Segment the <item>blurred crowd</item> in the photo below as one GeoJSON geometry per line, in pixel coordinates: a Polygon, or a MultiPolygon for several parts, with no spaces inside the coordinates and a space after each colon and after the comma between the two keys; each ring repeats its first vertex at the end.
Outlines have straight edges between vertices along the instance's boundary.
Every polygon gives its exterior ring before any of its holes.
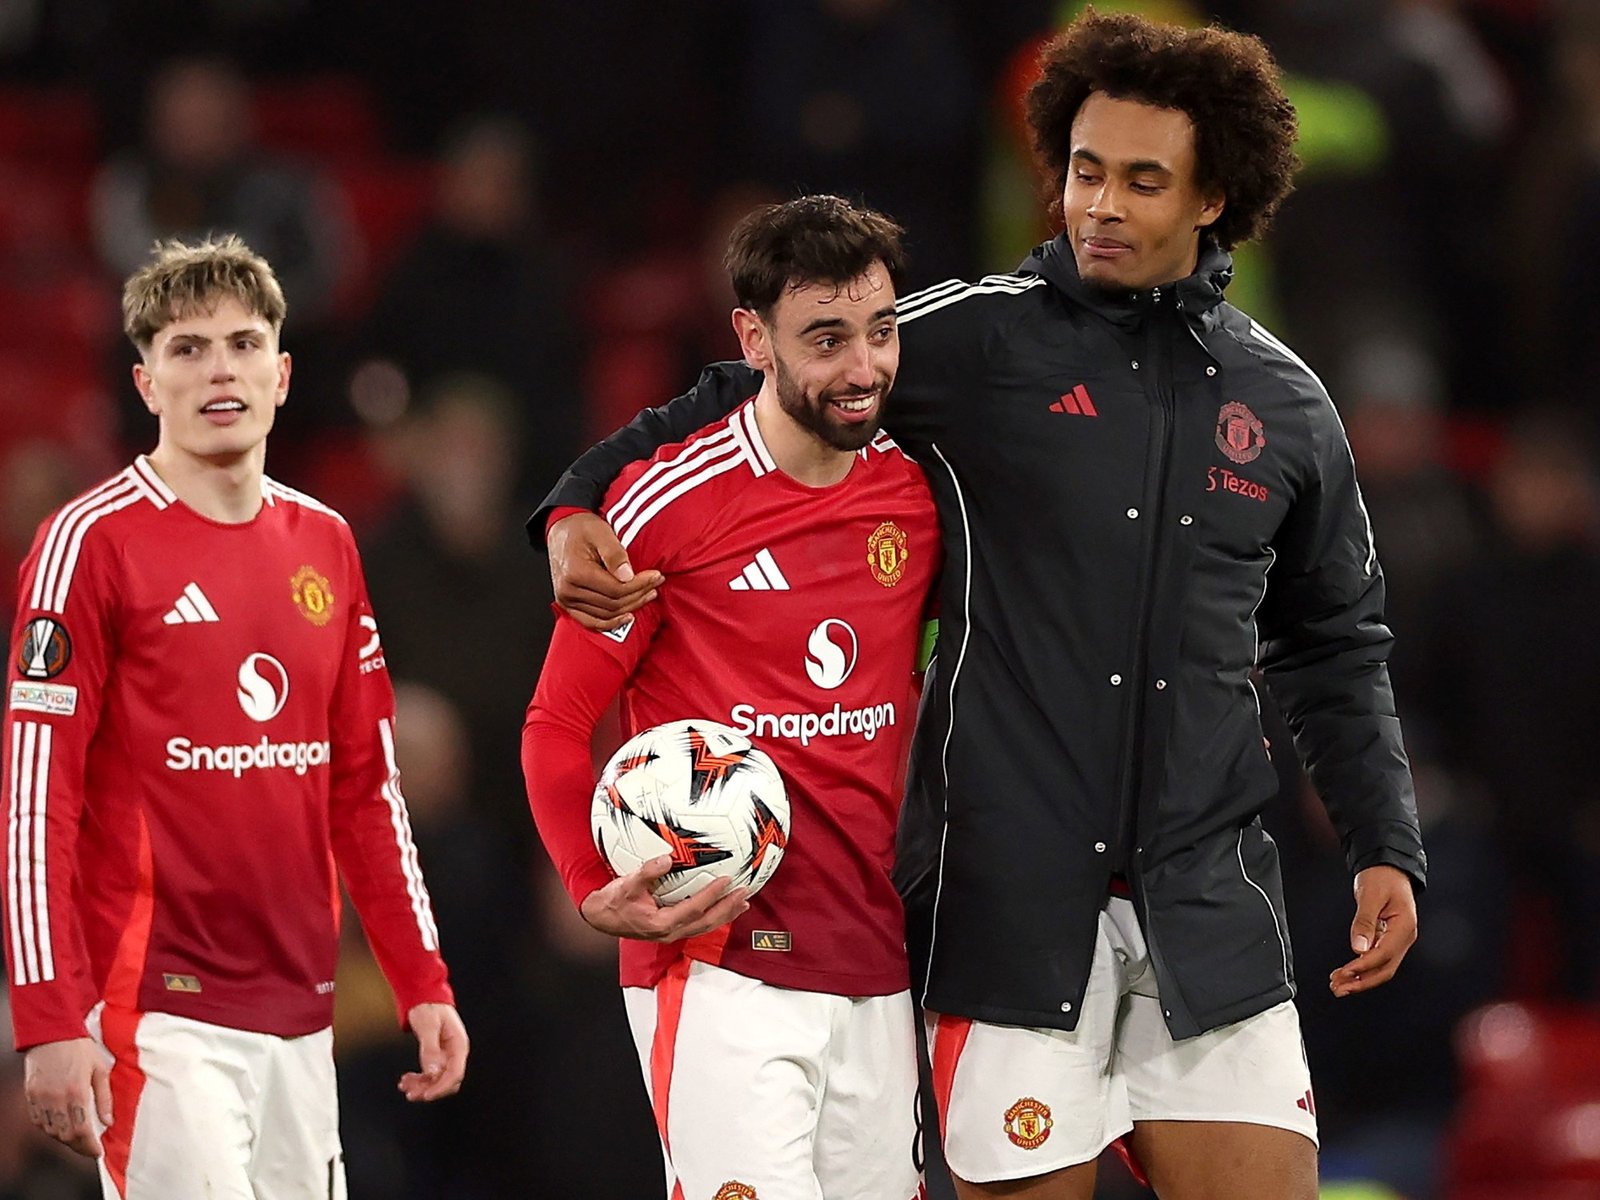
{"type": "MultiPolygon", "coordinates": [[[[730,224],[756,203],[802,191],[836,190],[894,214],[910,231],[913,286],[1011,268],[1048,229],[1017,109],[1041,40],[1080,9],[1073,0],[620,0],[565,5],[482,0],[449,17],[424,0],[13,0],[0,6],[0,569],[13,574],[44,514],[154,441],[129,380],[115,288],[156,238],[234,229],[275,264],[288,292],[295,387],[272,443],[269,472],[345,511],[358,532],[398,691],[402,778],[474,1053],[466,1090],[427,1112],[405,1106],[393,1083],[413,1055],[354,921],[347,930],[336,1029],[352,1200],[651,1197],[660,1191],[658,1150],[614,980],[614,948],[573,914],[536,842],[519,778],[518,731],[552,621],[546,566],[521,533],[531,504],[587,441],[690,384],[700,363],[736,354],[719,254],[730,224]]],[[[1576,0],[1104,0],[1097,7],[1258,31],[1274,49],[1301,117],[1303,173],[1267,244],[1240,254],[1236,299],[1299,351],[1327,382],[1348,427],[1388,582],[1394,673],[1432,866],[1419,942],[1393,986],[1335,1005],[1321,981],[1346,955],[1352,900],[1336,837],[1296,765],[1281,721],[1264,714],[1283,788],[1268,820],[1282,852],[1327,1178],[1374,1199],[1553,1200],[1600,1195],[1600,1071],[1523,1071],[1511,1085],[1491,1068],[1544,1047],[1549,1061],[1600,1063],[1600,781],[1589,738],[1600,737],[1600,290],[1600,2],[1576,0]],[[1507,1121],[1526,1135],[1484,1154],[1507,1121]]],[[[20,1103],[21,1060],[0,1054],[0,1200],[94,1195],[80,1171],[29,1134],[20,1103]]],[[[1104,1196],[1143,1195],[1108,1167],[1104,1196]]]]}

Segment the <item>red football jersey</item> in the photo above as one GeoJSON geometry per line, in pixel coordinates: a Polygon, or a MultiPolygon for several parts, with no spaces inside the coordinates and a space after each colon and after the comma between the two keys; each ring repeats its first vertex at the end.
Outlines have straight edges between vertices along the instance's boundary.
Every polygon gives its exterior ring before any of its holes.
{"type": "Polygon", "coordinates": [[[336,861],[403,1012],[417,1003],[452,1000],[394,762],[393,696],[353,537],[335,512],[267,478],[260,514],[242,525],[213,522],[181,503],[143,458],[45,521],[24,567],[8,681],[4,790],[8,806],[6,948],[17,1046],[84,1036],[84,1016],[97,1001],[290,1037],[330,1025],[338,919],[336,861]]]}
{"type": "Polygon", "coordinates": [[[681,953],[778,985],[845,995],[889,994],[908,987],[902,908],[890,879],[901,767],[914,721],[913,676],[920,624],[940,562],[936,514],[923,473],[883,435],[859,453],[844,481],[827,488],[805,486],[777,468],[758,431],[752,400],[726,419],[626,470],[611,488],[604,511],[637,569],[660,568],[668,582],[627,628],[608,634],[588,633],[566,616],[559,622],[530,712],[524,747],[531,801],[543,836],[576,903],[612,876],[590,839],[588,819],[593,782],[587,743],[596,718],[620,685],[626,735],[675,719],[702,717],[737,728],[770,754],[784,777],[791,801],[792,828],[783,863],[743,916],[725,928],[681,944],[621,942],[621,973],[624,986],[652,986],[681,953]]]}

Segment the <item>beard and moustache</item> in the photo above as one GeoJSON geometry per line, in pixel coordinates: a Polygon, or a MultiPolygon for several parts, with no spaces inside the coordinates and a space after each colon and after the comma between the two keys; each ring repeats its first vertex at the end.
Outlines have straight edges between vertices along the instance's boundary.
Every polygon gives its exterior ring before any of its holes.
{"type": "Polygon", "coordinates": [[[870,393],[844,384],[829,388],[813,396],[809,394],[786,368],[782,360],[775,355],[776,393],[781,410],[803,428],[815,435],[831,449],[851,452],[860,450],[871,442],[880,428],[883,403],[892,385],[892,375],[878,371],[870,393]],[[834,415],[831,408],[833,402],[864,398],[871,393],[876,393],[878,408],[872,419],[859,423],[846,423],[834,415]]]}

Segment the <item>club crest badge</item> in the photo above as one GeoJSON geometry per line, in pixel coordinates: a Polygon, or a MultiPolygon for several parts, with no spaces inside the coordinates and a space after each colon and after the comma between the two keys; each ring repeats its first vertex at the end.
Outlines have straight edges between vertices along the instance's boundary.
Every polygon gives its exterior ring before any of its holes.
{"type": "Polygon", "coordinates": [[[1215,437],[1216,445],[1232,462],[1246,464],[1258,458],[1266,443],[1263,424],[1246,405],[1238,402],[1228,402],[1223,405],[1219,413],[1215,437]]]}
{"type": "Polygon", "coordinates": [[[319,627],[326,626],[332,618],[335,599],[329,580],[312,566],[304,565],[293,574],[290,581],[293,601],[296,607],[307,620],[319,627]]]}
{"type": "Polygon", "coordinates": [[[1036,1149],[1048,1139],[1053,1123],[1050,1107],[1031,1097],[1023,1097],[1006,1111],[1004,1119],[1004,1129],[1009,1140],[1018,1147],[1027,1150],[1036,1149]]]}
{"type": "Polygon", "coordinates": [[[730,1181],[722,1185],[715,1194],[712,1200],[759,1200],[757,1190],[739,1181],[730,1181]]]}
{"type": "Polygon", "coordinates": [[[908,536],[894,522],[884,522],[869,536],[867,561],[876,581],[885,587],[892,587],[898,584],[903,577],[908,556],[908,536]]]}
{"type": "Polygon", "coordinates": [[[27,679],[38,681],[50,679],[60,674],[71,660],[71,640],[64,626],[58,621],[48,618],[36,618],[25,625],[17,648],[16,665],[19,674],[27,679]]]}

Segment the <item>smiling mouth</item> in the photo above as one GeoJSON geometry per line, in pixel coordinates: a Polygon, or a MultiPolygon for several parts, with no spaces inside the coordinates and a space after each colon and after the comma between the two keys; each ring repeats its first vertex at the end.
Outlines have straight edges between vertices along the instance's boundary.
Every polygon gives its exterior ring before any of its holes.
{"type": "Polygon", "coordinates": [[[242,401],[232,398],[210,402],[201,408],[201,413],[224,413],[243,412],[246,407],[242,401]]]}
{"type": "Polygon", "coordinates": [[[848,413],[860,414],[868,411],[875,403],[877,399],[877,393],[870,393],[864,396],[845,398],[836,398],[832,402],[835,406],[848,413]]]}

